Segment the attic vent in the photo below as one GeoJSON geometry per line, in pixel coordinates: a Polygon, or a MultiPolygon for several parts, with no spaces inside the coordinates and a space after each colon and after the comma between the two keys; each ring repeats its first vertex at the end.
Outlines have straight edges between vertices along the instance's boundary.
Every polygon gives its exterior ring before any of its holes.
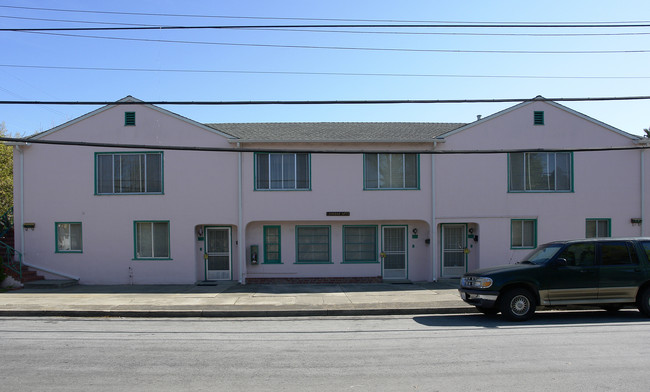
{"type": "Polygon", "coordinates": [[[544,112],[542,111],[535,111],[534,114],[534,125],[544,125],[544,112]]]}
{"type": "Polygon", "coordinates": [[[136,113],[134,112],[125,112],[125,126],[134,126],[136,125],[135,121],[136,117],[136,113]]]}

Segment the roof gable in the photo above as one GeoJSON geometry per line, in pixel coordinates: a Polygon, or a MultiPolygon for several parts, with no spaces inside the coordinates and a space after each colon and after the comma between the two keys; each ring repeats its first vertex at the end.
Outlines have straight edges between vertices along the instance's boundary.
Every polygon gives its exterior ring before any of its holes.
{"type": "Polygon", "coordinates": [[[226,138],[231,139],[231,135],[224,133],[200,123],[167,110],[151,104],[143,104],[142,101],[130,96],[128,96],[119,100],[114,104],[106,105],[60,125],[50,129],[27,137],[26,139],[38,140],[51,134],[83,121],[89,118],[116,107],[122,105],[130,103],[137,103],[168,116],[172,117],[212,133],[218,134],[226,138]]]}
{"type": "Polygon", "coordinates": [[[626,132],[588,116],[584,114],[569,108],[556,102],[547,100],[541,96],[538,96],[531,100],[526,101],[483,118],[453,130],[440,136],[443,139],[453,135],[464,131],[512,112],[541,101],[560,110],[564,111],[578,117],[632,140],[639,140],[641,137],[626,132]]]}

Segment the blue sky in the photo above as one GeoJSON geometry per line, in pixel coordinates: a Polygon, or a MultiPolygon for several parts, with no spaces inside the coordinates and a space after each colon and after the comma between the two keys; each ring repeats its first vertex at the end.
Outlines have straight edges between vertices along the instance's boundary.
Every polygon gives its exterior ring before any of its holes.
{"type": "MultiPolygon", "coordinates": [[[[56,35],[24,32],[1,32],[0,100],[114,101],[130,95],[143,100],[206,101],[294,100],[483,99],[549,97],[610,97],[650,95],[650,27],[628,28],[541,28],[348,29],[254,30],[188,30],[61,32],[56,35]],[[616,51],[620,53],[520,53],[521,52],[545,52],[616,51]],[[54,69],[45,67],[100,68],[104,70],[54,69]],[[519,53],[486,53],[476,51],[515,51],[519,53]]],[[[112,26],[100,23],[139,25],[258,25],[335,23],[361,23],[365,21],[474,22],[529,23],[650,22],[650,1],[615,1],[588,0],[531,2],[513,1],[319,1],[121,1],[37,1],[0,0],[0,28],[85,27],[112,26]],[[135,15],[122,13],[156,13],[176,16],[135,15]]],[[[200,122],[391,121],[470,122],[515,104],[403,104],[395,105],[270,106],[166,106],[170,110],[200,122]]],[[[27,135],[46,130],[98,108],[94,106],[1,105],[0,118],[10,132],[27,135]]],[[[618,102],[571,102],[562,104],[627,132],[639,134],[650,125],[650,101],[622,101],[618,102]]]]}

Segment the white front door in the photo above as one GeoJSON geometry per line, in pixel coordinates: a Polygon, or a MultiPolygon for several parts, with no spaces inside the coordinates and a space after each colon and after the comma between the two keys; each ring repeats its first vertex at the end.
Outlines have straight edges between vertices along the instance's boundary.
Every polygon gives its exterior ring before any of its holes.
{"type": "Polygon", "coordinates": [[[209,227],[205,229],[206,271],[206,280],[231,280],[231,229],[228,227],[209,227]]]}
{"type": "Polygon", "coordinates": [[[442,227],[442,277],[458,277],[464,274],[467,268],[466,265],[467,256],[466,255],[467,243],[466,224],[444,224],[442,227]]]}
{"type": "Polygon", "coordinates": [[[383,261],[382,265],[383,271],[383,279],[407,279],[407,247],[406,226],[384,226],[382,229],[382,251],[383,261]]]}

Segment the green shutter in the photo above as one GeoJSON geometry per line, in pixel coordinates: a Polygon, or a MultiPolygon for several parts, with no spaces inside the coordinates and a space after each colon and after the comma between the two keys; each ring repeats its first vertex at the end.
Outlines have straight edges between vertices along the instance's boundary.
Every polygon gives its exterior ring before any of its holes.
{"type": "Polygon", "coordinates": [[[125,112],[125,126],[135,126],[135,112],[125,112]]]}
{"type": "Polygon", "coordinates": [[[544,112],[542,111],[535,111],[534,114],[534,125],[544,125],[544,112]]]}

